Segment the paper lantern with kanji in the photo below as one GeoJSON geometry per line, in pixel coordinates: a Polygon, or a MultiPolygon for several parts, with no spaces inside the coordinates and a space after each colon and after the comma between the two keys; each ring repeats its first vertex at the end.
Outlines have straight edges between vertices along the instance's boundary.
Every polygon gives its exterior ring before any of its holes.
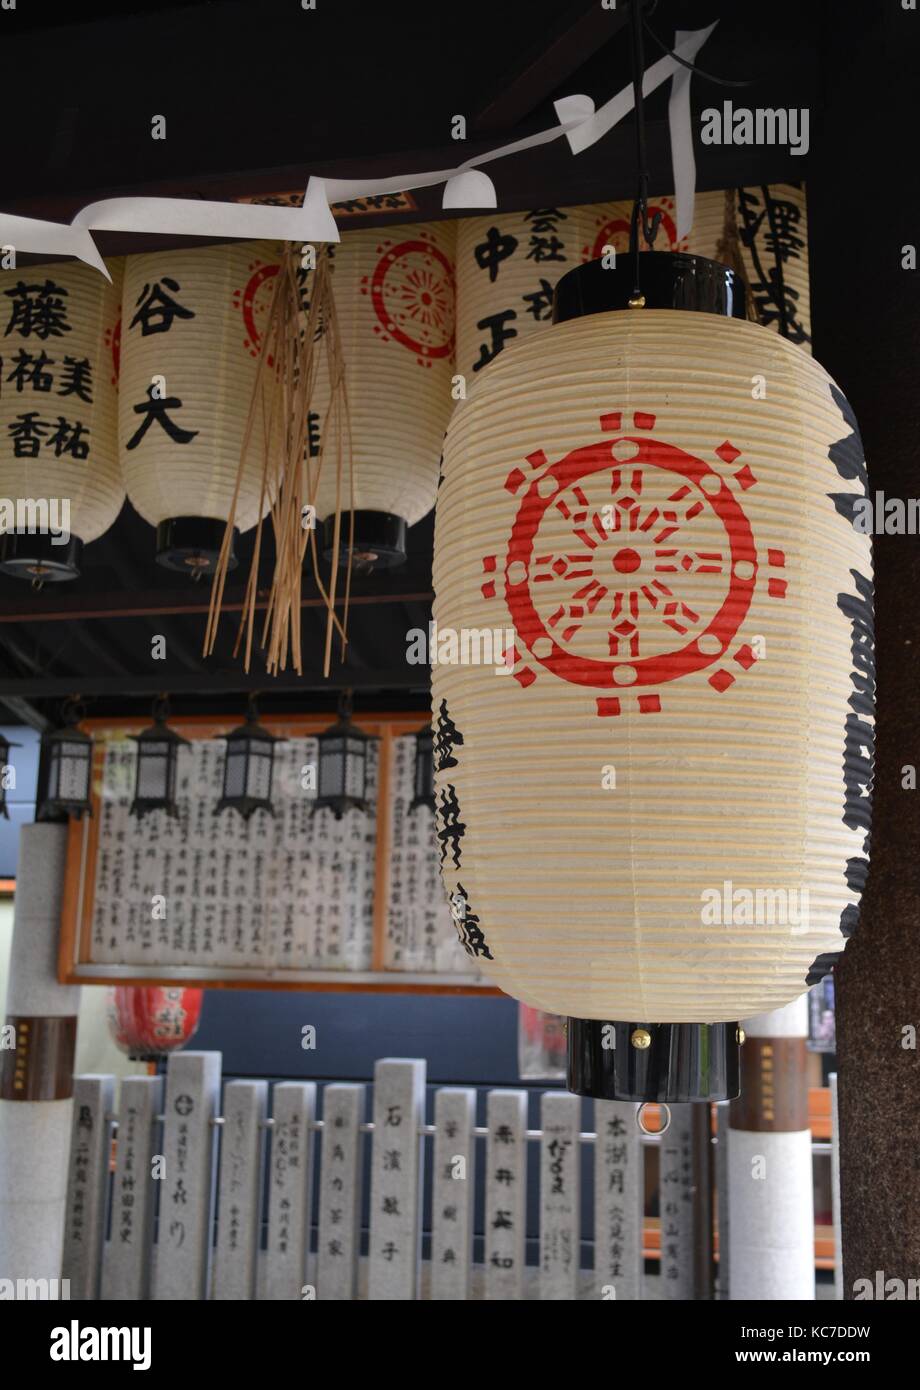
{"type": "MultiPolygon", "coordinates": [[[[684,251],[709,259],[724,260],[732,251],[737,261],[734,268],[743,272],[756,320],[810,351],[811,332],[806,190],[794,184],[775,185],[696,193],[693,222],[689,235],[677,237],[677,211],[673,196],[650,197],[648,204],[649,219],[660,213],[654,251],[684,251]]],[[[601,257],[606,246],[625,256],[629,248],[632,203],[626,201],[585,208],[589,230],[588,259],[601,257]]]]}
{"type": "Polygon", "coordinates": [[[236,492],[244,436],[251,409],[261,343],[279,263],[280,244],[263,241],[129,256],[124,286],[119,434],[122,468],[129,499],[141,516],[157,529],[157,560],[168,567],[193,574],[213,571],[235,499],[234,526],[239,533],[249,530],[266,511],[271,499],[264,495],[261,433],[265,418],[257,413],[254,434],[236,492]]]}
{"type": "Polygon", "coordinates": [[[344,370],[350,429],[350,464],[346,461],[337,491],[334,442],[325,421],[329,376],[322,360],[309,424],[308,457],[315,470],[322,439],[324,453],[314,500],[324,553],[332,554],[335,512],[341,511],[341,558],[348,558],[348,538],[352,535],[351,558],[365,566],[384,567],[402,562],[406,552],[406,530],[434,507],[443,437],[453,404],[451,389],[454,347],[454,222],[438,222],[347,232],[332,250],[332,282],[344,370]]]}
{"type": "Polygon", "coordinates": [[[123,262],[110,261],[111,284],[94,268],[78,263],[28,267],[0,273],[0,317],[3,347],[0,367],[0,570],[39,583],[78,577],[83,547],[104,534],[116,519],[126,495],[119,470],[117,438],[118,323],[123,262]]]}
{"type": "Polygon", "coordinates": [[[614,219],[616,204],[602,204],[559,208],[549,207],[514,213],[495,212],[486,216],[460,219],[457,224],[457,371],[465,376],[468,391],[481,373],[509,347],[517,346],[551,322],[553,290],[560,277],[587,258],[601,254],[604,228],[614,219]]]}
{"type": "Polygon", "coordinates": [[[454,416],[447,435],[436,519],[434,570],[437,659],[433,667],[436,800],[443,875],[462,941],[492,982],[530,1006],[568,1016],[577,1090],[638,1098],[687,1099],[729,1093],[737,1072],[735,1021],[783,1006],[803,992],[817,959],[825,969],[853,927],[866,868],[874,690],[870,543],[852,524],[854,503],[866,490],[865,464],[852,409],[823,369],[788,341],[744,319],[743,295],[732,272],[692,256],[644,254],[642,284],[649,308],[628,310],[633,267],[604,271],[596,261],[567,277],[557,289],[558,322],[493,365],[454,416]],[[494,633],[487,661],[452,662],[449,633],[494,633]]]}
{"type": "Polygon", "coordinates": [[[111,1036],[121,1051],[139,1060],[154,1060],[179,1049],[189,1042],[198,1029],[204,992],[197,988],[157,986],[115,986],[110,989],[108,997],[108,1019],[111,1036]]]}

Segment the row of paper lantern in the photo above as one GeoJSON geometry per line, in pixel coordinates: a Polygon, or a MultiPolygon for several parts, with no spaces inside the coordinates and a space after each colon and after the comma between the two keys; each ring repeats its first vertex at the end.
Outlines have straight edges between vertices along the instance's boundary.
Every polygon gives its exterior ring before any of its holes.
{"type": "MultiPolygon", "coordinates": [[[[0,301],[7,313],[0,391],[0,499],[68,499],[70,532],[85,544],[102,535],[115,520],[126,494],[141,516],[161,531],[160,548],[166,553],[175,537],[168,524],[176,519],[210,518],[216,536],[229,515],[279,248],[276,243],[257,242],[132,256],[110,264],[112,285],[76,262],[0,274],[0,301]]],[[[550,321],[553,288],[563,272],[611,247],[621,253],[628,245],[629,205],[611,203],[349,232],[333,252],[334,289],[347,377],[356,509],[417,522],[434,506],[442,441],[455,401],[508,344],[523,341],[550,321]]],[[[782,207],[784,292],[797,311],[795,327],[807,341],[808,312],[804,193],[792,187],[773,190],[782,207]]],[[[770,278],[757,261],[761,253],[773,261],[779,234],[751,191],[738,217],[751,232],[742,250],[749,280],[770,278]]],[[[693,234],[681,247],[716,259],[723,231],[725,194],[701,194],[693,234]]],[[[242,532],[256,523],[263,500],[260,462],[255,453],[242,479],[234,520],[242,532]]],[[[652,206],[663,213],[658,249],[677,249],[672,202],[661,198],[652,206]]],[[[315,507],[320,521],[334,509],[334,483],[321,480],[315,507]]],[[[322,389],[307,446],[315,451],[322,425],[322,389]]]]}

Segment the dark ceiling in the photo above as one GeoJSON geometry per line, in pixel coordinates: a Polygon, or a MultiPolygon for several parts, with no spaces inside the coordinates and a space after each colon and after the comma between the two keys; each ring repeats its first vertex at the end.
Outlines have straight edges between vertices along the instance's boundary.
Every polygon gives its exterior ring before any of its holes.
{"type": "MultiPolygon", "coordinates": [[[[629,81],[626,5],[604,10],[598,0],[463,0],[463,4],[322,0],[309,12],[295,0],[213,1],[166,6],[85,3],[67,9],[64,23],[45,5],[2,12],[5,124],[2,210],[65,220],[88,201],[122,192],[225,197],[303,188],[310,173],[379,175],[457,164],[459,147],[449,139],[451,116],[465,114],[470,134],[463,157],[554,124],[553,97],[586,91],[599,105],[629,81]],[[151,116],[167,117],[167,140],[150,139],[151,116]]],[[[244,677],[232,653],[235,619],[226,616],[219,652],[205,663],[200,656],[209,586],[185,583],[154,564],[154,535],[127,504],[115,527],[86,551],[81,579],[35,592],[20,581],[0,575],[0,702],[16,717],[40,726],[72,691],[86,697],[91,715],[133,714],[159,690],[172,691],[174,709],[239,709],[243,688],[272,689],[272,706],[320,709],[335,702],[318,666],[324,621],[312,581],[306,581],[303,632],[309,667],[302,678],[244,677]],[[167,661],[151,660],[151,638],[166,636],[167,661]]],[[[676,30],[720,21],[700,60],[705,71],[744,82],[744,105],[812,108],[812,152],[802,159],[780,147],[696,146],[701,189],[808,178],[814,151],[830,137],[819,126],[827,83],[833,83],[821,36],[843,8],[822,3],[659,0],[651,15],[651,27],[669,45],[676,30]]],[[[431,518],[412,529],[406,568],[354,581],[348,664],[335,668],[332,684],[355,686],[365,707],[426,705],[427,671],[405,664],[406,632],[430,618],[431,518]]],[[[562,141],[490,166],[502,207],[564,205],[632,196],[634,126],[629,118],[577,158],[562,141]]],[[[671,187],[666,86],[646,103],[651,186],[662,193],[671,187]]],[[[694,111],[739,94],[696,77],[692,86],[694,111]]],[[[162,239],[102,234],[103,253],[138,251],[162,239]]],[[[419,217],[439,216],[440,187],[418,193],[419,217]]],[[[250,554],[245,538],[229,604],[239,600],[250,554]]],[[[649,40],[647,62],[660,55],[649,40]]]]}

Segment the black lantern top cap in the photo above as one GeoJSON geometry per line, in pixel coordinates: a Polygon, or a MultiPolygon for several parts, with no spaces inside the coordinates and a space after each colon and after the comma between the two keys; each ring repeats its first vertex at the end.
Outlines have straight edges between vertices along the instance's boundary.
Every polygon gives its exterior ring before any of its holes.
{"type": "Polygon", "coordinates": [[[177,746],[190,746],[188,741],[172,729],[166,722],[169,716],[169,703],[166,697],[162,697],[155,702],[153,710],[153,724],[143,730],[139,734],[130,736],[133,741],[142,746],[148,743],[165,743],[177,746]]]}
{"type": "Polygon", "coordinates": [[[258,714],[255,696],[251,696],[248,703],[246,721],[221,737],[229,744],[242,741],[260,741],[272,745],[276,743],[285,741],[282,737],[273,735],[263,726],[258,723],[258,714]]]}

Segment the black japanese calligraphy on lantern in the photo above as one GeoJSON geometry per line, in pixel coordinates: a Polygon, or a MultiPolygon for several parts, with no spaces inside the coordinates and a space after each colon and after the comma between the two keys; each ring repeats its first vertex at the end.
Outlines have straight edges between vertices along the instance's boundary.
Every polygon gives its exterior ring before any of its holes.
{"type": "MultiPolygon", "coordinates": [[[[874,750],[875,672],[873,608],[874,588],[870,577],[851,568],[854,591],[837,595],[837,606],[851,625],[852,686],[844,728],[843,773],[844,790],[843,821],[851,829],[864,832],[863,855],[847,860],[846,883],[857,899],[863,891],[868,873],[870,838],[874,750]]],[[[837,511],[853,524],[856,498],[868,494],[868,477],[864,450],[855,417],[849,402],[836,386],[830,385],[831,397],[840,411],[847,432],[829,448],[829,458],[841,478],[857,486],[857,493],[830,494],[837,511]]],[[[858,900],[846,905],[841,918],[841,932],[847,938],[854,931],[859,919],[858,900]]]]}
{"type": "Polygon", "coordinates": [[[34,336],[42,340],[55,336],[60,336],[72,330],[67,320],[67,308],[65,302],[68,291],[47,278],[43,284],[28,285],[23,281],[4,293],[12,302],[11,315],[5,331],[5,336],[17,331],[22,337],[34,336]]]}
{"type": "Polygon", "coordinates": [[[50,358],[42,348],[35,354],[21,348],[10,361],[12,369],[5,378],[7,384],[12,385],[18,393],[22,393],[27,387],[37,393],[50,393],[53,386],[53,374],[45,369],[54,364],[54,359],[50,358]]]}
{"type": "Polygon", "coordinates": [[[195,313],[180,303],[170,292],[179,293],[182,287],[173,279],[165,276],[162,281],[145,284],[136,301],[135,312],[129,324],[129,329],[140,326],[142,336],[149,336],[156,333],[169,332],[175,319],[188,320],[195,317],[195,313]]]}
{"type": "Polygon", "coordinates": [[[466,830],[466,825],[460,818],[460,809],[455,787],[451,783],[439,790],[436,800],[437,838],[440,844],[440,862],[443,867],[449,853],[454,867],[459,869],[461,860],[461,842],[466,830]]]}
{"type": "Polygon", "coordinates": [[[60,379],[59,396],[67,396],[74,395],[86,403],[92,404],[92,367],[88,358],[79,359],[66,355],[63,360],[63,367],[60,379]]]}
{"type": "Polygon", "coordinates": [[[527,311],[538,321],[546,321],[550,319],[552,314],[553,294],[553,286],[545,279],[541,278],[538,289],[530,294],[525,294],[521,297],[528,306],[527,311]]]}
{"type": "Polygon", "coordinates": [[[19,415],[8,424],[8,432],[13,445],[13,455],[18,458],[38,457],[40,446],[47,434],[49,426],[38,419],[38,412],[30,411],[19,415]]]}
{"type": "Polygon", "coordinates": [[[494,958],[487,944],[477,915],[470,910],[468,893],[460,883],[451,898],[451,911],[461,944],[469,956],[493,960],[494,958]]]}
{"type": "Polygon", "coordinates": [[[512,234],[502,234],[497,226],[491,226],[486,233],[485,240],[474,247],[474,257],[479,268],[488,271],[490,282],[495,283],[502,262],[510,257],[518,247],[518,240],[512,234]]]}
{"type": "Polygon", "coordinates": [[[750,288],[761,323],[765,326],[776,324],[781,335],[798,344],[810,342],[810,336],[797,318],[799,292],[785,281],[784,266],[790,262],[800,260],[805,244],[801,222],[801,208],[789,200],[774,198],[768,186],[760,186],[760,202],[755,192],[743,188],[738,190],[738,209],[741,221],[738,231],[740,242],[749,251],[754,270],[750,288]]]}
{"type": "Polygon", "coordinates": [[[568,215],[555,208],[547,208],[534,210],[526,214],[525,220],[530,224],[529,249],[526,258],[534,260],[538,263],[549,261],[565,262],[567,258],[564,252],[564,244],[556,235],[559,222],[567,220],[568,215]]]}
{"type": "Polygon", "coordinates": [[[442,699],[439,710],[433,744],[435,771],[443,771],[459,766],[454,754],[456,747],[464,745],[464,738],[449,714],[446,700],[442,699]]]}
{"type": "Polygon", "coordinates": [[[126,449],[133,449],[138,446],[155,420],[172,440],[179,444],[188,444],[199,432],[195,430],[184,430],[170,417],[169,412],[183,408],[181,398],[173,396],[159,398],[154,395],[155,386],[151,384],[147,389],[148,401],[134,406],[132,411],[142,416],[142,421],[134,435],[125,445],[126,449]]]}
{"type": "Polygon", "coordinates": [[[505,326],[518,317],[514,309],[507,309],[486,317],[476,323],[477,328],[490,334],[491,342],[480,344],[480,357],[473,364],[473,371],[478,371],[491,362],[503,349],[506,342],[517,335],[517,329],[505,326]]]}
{"type": "Polygon", "coordinates": [[[53,447],[56,458],[68,454],[76,459],[83,460],[88,457],[89,449],[87,428],[80,422],[70,422],[62,416],[58,416],[54,431],[47,440],[47,447],[53,447]]]}

